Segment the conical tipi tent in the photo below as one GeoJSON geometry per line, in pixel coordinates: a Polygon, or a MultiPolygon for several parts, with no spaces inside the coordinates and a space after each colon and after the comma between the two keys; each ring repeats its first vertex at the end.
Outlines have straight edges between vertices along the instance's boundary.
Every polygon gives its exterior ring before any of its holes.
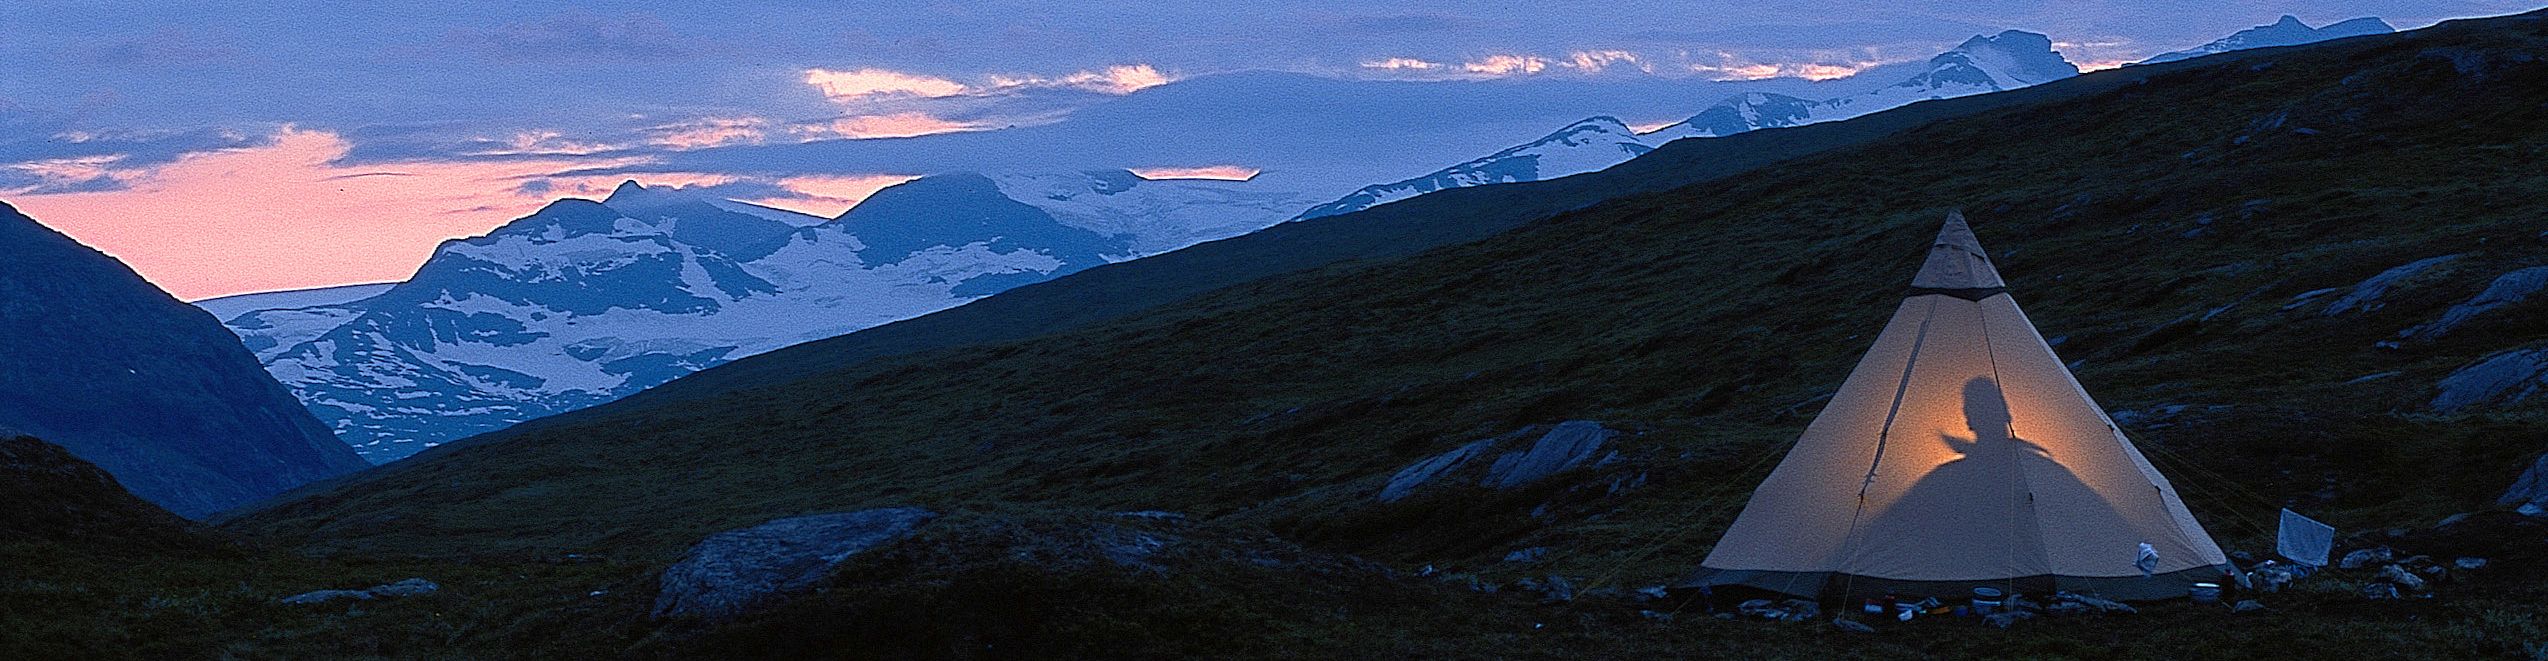
{"type": "Polygon", "coordinates": [[[1873,346],[1763,484],[1702,564],[1697,585],[1744,585],[1800,596],[1892,594],[1954,596],[1980,586],[2027,592],[2072,590],[2128,600],[2184,596],[2193,582],[2222,580],[2228,567],[2219,547],[2193,518],[2171,485],[2118,430],[2046,344],[2012,299],[1960,213],[1950,213],[1911,289],[1873,346]],[[2155,563],[2144,559],[2144,544],[2156,552],[2155,563]]]}

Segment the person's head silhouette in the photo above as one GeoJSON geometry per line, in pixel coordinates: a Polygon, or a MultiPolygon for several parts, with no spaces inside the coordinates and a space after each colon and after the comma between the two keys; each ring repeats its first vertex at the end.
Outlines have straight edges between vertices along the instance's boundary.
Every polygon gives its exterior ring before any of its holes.
{"type": "Polygon", "coordinates": [[[1973,432],[1977,441],[2003,439],[2009,436],[2010,412],[1998,384],[1992,379],[1985,377],[1977,377],[1968,381],[1963,388],[1963,410],[1967,425],[1973,432]]]}
{"type": "Polygon", "coordinates": [[[1975,377],[1964,385],[1962,406],[1966,425],[1973,435],[1969,438],[1962,438],[1949,434],[1942,434],[1942,439],[1953,452],[1970,459],[1977,453],[1994,453],[2014,451],[2021,448],[2042,454],[2044,449],[2012,436],[2012,415],[1998,383],[1987,377],[1975,377]]]}

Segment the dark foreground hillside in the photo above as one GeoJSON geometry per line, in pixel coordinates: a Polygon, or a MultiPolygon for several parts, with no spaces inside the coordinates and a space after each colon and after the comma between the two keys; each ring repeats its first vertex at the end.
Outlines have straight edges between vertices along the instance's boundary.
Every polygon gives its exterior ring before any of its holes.
{"type": "MultiPolygon", "coordinates": [[[[1687,187],[1610,199],[1470,243],[1267,278],[1058,335],[821,366],[792,381],[625,403],[479,440],[302,493],[223,525],[226,531],[347,562],[396,556],[461,574],[493,567],[585,567],[481,583],[447,644],[488,651],[513,643],[670,656],[734,649],[857,657],[1274,655],[1407,657],[1699,655],[1876,657],[1908,654],[2167,657],[2520,655],[2548,640],[2537,526],[2503,511],[2472,517],[2500,534],[2473,541],[2437,520],[2491,507],[2548,439],[2529,359],[2548,330],[2543,301],[2500,279],[2548,263],[2548,22],[2534,15],[2097,74],[2039,87],[2029,99],[1687,187]],[[2346,548],[2385,543],[2496,558],[2496,565],[2413,601],[2365,601],[2357,577],[2319,578],[2247,615],[2167,603],[2138,616],[2036,622],[2008,632],[1937,622],[1864,636],[1821,627],[1654,617],[1604,588],[1664,585],[1688,571],[1883,323],[1947,209],[1963,208],[2033,320],[2229,549],[2268,552],[2274,509],[2288,505],[2355,532],[2346,548]],[[709,534],[797,514],[909,505],[950,513],[916,537],[853,560],[817,594],[725,623],[648,619],[657,572],[709,534]],[[1380,500],[1401,468],[1487,438],[1506,451],[1570,419],[1614,431],[1593,459],[1540,479],[1505,482],[1475,464],[1380,500]],[[1552,576],[1582,589],[1576,602],[1541,607],[1538,594],[1468,589],[1552,576]],[[1085,521],[1124,509],[1179,512],[1193,529],[1085,521]],[[1164,554],[1124,562],[1123,547],[1164,554]]],[[[337,632],[415,625],[346,615],[337,632]]]]}

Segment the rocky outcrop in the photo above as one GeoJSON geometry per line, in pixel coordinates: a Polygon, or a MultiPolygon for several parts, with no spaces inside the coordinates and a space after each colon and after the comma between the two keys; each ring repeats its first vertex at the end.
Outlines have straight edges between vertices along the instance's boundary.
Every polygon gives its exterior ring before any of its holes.
{"type": "Polygon", "coordinates": [[[368,466],[261,367],[239,339],[206,312],[172,298],[121,263],[0,204],[0,339],[0,423],[56,444],[112,474],[125,489],[180,515],[198,518],[306,483],[368,466]]]}
{"type": "Polygon", "coordinates": [[[1595,422],[1577,420],[1559,424],[1544,435],[1528,450],[1507,453],[1499,457],[1490,468],[1481,485],[1497,489],[1511,489],[1520,487],[1565,470],[1575,468],[1591,461],[1604,445],[1619,434],[1595,422]]]}
{"type": "Polygon", "coordinates": [[[2433,409],[2446,413],[2463,411],[2482,405],[2497,405],[2518,403],[2540,392],[2543,386],[2548,386],[2548,347],[2499,352],[2447,375],[2438,384],[2438,392],[2430,403],[2433,409]]]}
{"type": "Polygon", "coordinates": [[[2508,305],[2523,302],[2548,287],[2548,265],[2515,270],[2498,277],[2477,295],[2448,309],[2443,315],[2434,321],[2401,331],[2400,338],[2427,340],[2438,338],[2477,317],[2508,305]]]}
{"type": "Polygon", "coordinates": [[[657,618],[680,617],[724,618],[742,613],[783,594],[812,587],[848,557],[903,538],[939,515],[921,508],[888,508],[777,519],[754,527],[713,534],[698,544],[680,561],[663,572],[653,613],[657,618]]]}
{"type": "Polygon", "coordinates": [[[1497,449],[1537,435],[1530,447],[1502,453],[1482,471],[1479,486],[1501,490],[1515,489],[1567,470],[1594,463],[1607,443],[1620,434],[1595,421],[1577,420],[1564,422],[1550,427],[1530,426],[1496,437],[1475,441],[1413,463],[1394,473],[1376,497],[1382,503],[1402,501],[1420,488],[1474,465],[1497,449]]]}
{"type": "Polygon", "coordinates": [[[2516,507],[2522,514],[2534,516],[2548,515],[2548,454],[2544,454],[2532,463],[2529,467],[2499,499],[2499,505],[2516,507]]]}
{"type": "Polygon", "coordinates": [[[2389,291],[2408,279],[2432,269],[2460,259],[2463,255],[2454,254],[2422,259],[2381,272],[2357,284],[2345,295],[2330,304],[2321,313],[2326,316],[2336,316],[2351,312],[2372,312],[2385,306],[2386,302],[2382,299],[2389,291]]]}
{"type": "Polygon", "coordinates": [[[439,591],[441,586],[424,578],[409,578],[400,581],[359,590],[329,589],[310,591],[282,598],[279,603],[294,605],[309,605],[324,604],[339,601],[366,601],[378,598],[402,598],[429,595],[439,591]]]}
{"type": "Polygon", "coordinates": [[[1395,473],[1377,496],[1379,501],[1385,503],[1402,500],[1413,493],[1416,488],[1442,475],[1467,464],[1473,459],[1483,456],[1494,447],[1496,439],[1486,439],[1467,444],[1408,466],[1395,473]]]}

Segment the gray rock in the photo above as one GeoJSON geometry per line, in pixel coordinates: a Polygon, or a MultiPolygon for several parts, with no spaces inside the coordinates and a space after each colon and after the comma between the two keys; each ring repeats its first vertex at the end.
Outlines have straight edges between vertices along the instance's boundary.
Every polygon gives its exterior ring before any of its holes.
{"type": "Polygon", "coordinates": [[[2498,277],[2477,295],[2450,308],[2434,321],[2401,331],[2401,338],[2428,340],[2443,336],[2463,324],[2479,316],[2505,306],[2522,302],[2548,287],[2548,265],[2515,270],[2498,277]]]}
{"type": "Polygon", "coordinates": [[[2386,304],[2381,298],[2399,283],[2433,268],[2459,259],[2462,255],[2454,254],[2420,260],[2384,271],[2355,285],[2347,294],[2330,304],[2321,314],[2328,316],[2334,316],[2354,311],[2369,312],[2378,310],[2386,304]]]}
{"type": "Polygon", "coordinates": [[[2427,582],[2415,573],[2397,565],[2389,565],[2380,571],[2374,578],[2397,586],[2403,592],[2424,592],[2427,588],[2427,582]]]}
{"type": "Polygon", "coordinates": [[[2364,585],[2361,591],[2363,598],[2374,600],[2391,600],[2400,598],[2400,592],[2395,585],[2387,583],[2370,583],[2364,585]]]}
{"type": "Polygon", "coordinates": [[[1486,439],[1470,443],[1412,464],[1395,473],[1376,497],[1381,502],[1396,502],[1409,496],[1419,487],[1442,475],[1452,471],[1485,454],[1495,445],[1497,439],[1486,439]]]}
{"type": "Polygon", "coordinates": [[[1592,459],[1606,442],[1619,434],[1596,422],[1579,420],[1565,422],[1557,425],[1535,442],[1529,450],[1506,453],[1494,461],[1481,485],[1497,489],[1510,489],[1522,486],[1562,471],[1576,467],[1592,459]]]}
{"type": "Polygon", "coordinates": [[[749,528],[716,533],[694,546],[682,560],[663,571],[653,616],[725,618],[748,610],[776,596],[813,586],[849,556],[904,538],[920,526],[936,518],[937,514],[920,508],[891,508],[784,518],[749,528]]]}
{"type": "Polygon", "coordinates": [[[2460,570],[2477,570],[2486,567],[2489,563],[2488,559],[2480,557],[2460,557],[2455,560],[2453,565],[2460,570]]]}
{"type": "Polygon", "coordinates": [[[421,578],[410,578],[390,584],[372,587],[367,591],[375,596],[386,597],[409,597],[430,594],[439,591],[439,586],[434,582],[421,578]]]}
{"type": "Polygon", "coordinates": [[[2259,567],[2250,574],[2250,582],[2257,591],[2267,593],[2277,592],[2302,577],[2300,572],[2289,566],[2270,563],[2259,567]]]}
{"type": "Polygon", "coordinates": [[[2544,454],[2537,459],[2516,479],[2514,483],[2498,500],[2499,505],[2516,506],[2530,504],[2548,503],[2548,454],[2544,454]]]}
{"type": "Polygon", "coordinates": [[[1656,585],[1637,589],[1634,594],[1639,601],[1650,601],[1661,600],[1669,597],[1669,590],[1666,586],[1656,585]]]}
{"type": "Polygon", "coordinates": [[[299,605],[322,604],[342,600],[364,601],[376,598],[369,591],[359,590],[326,589],[302,593],[282,598],[279,603],[299,605]]]}
{"type": "Polygon", "coordinates": [[[1646,620],[1662,623],[1669,623],[1674,621],[1675,617],[1673,613],[1650,610],[1640,610],[1638,614],[1646,620]]]}
{"type": "Polygon", "coordinates": [[[2258,600],[2242,600],[2235,603],[2231,609],[2233,613],[2247,613],[2261,611],[2265,608],[2258,600]]]}
{"type": "Polygon", "coordinates": [[[1116,512],[1114,516],[1125,518],[1166,523],[1180,524],[1188,522],[1189,517],[1181,513],[1157,510],[1116,512]]]}
{"type": "Polygon", "coordinates": [[[1503,558],[1503,562],[1514,563],[1533,563],[1541,561],[1548,556],[1550,549],[1546,547],[1530,547],[1510,552],[1503,558]]]}
{"type": "Polygon", "coordinates": [[[1780,619],[1786,622],[1803,622],[1818,619],[1821,613],[1819,605],[1813,601],[1798,599],[1790,599],[1780,603],[1780,608],[1785,611],[1786,615],[1780,619]]]}
{"type": "Polygon", "coordinates": [[[2394,558],[2394,552],[2386,547],[2374,547],[2349,552],[2338,561],[2337,566],[2341,569],[2360,569],[2371,565],[2388,562],[2394,558]]]}
{"type": "Polygon", "coordinates": [[[1869,625],[1854,620],[1844,619],[1835,619],[1832,624],[1837,628],[1846,632],[1869,634],[1875,633],[1875,629],[1869,625]]]}
{"type": "Polygon", "coordinates": [[[1564,603],[1573,601],[1576,595],[1576,591],[1571,582],[1561,576],[1551,575],[1541,584],[1537,591],[1541,594],[1543,603],[1564,603]]]}
{"type": "Polygon", "coordinates": [[[1158,569],[1149,559],[1178,538],[1115,526],[1100,526],[1090,531],[1090,540],[1108,561],[1122,567],[1136,569],[1158,569]]]}
{"type": "Polygon", "coordinates": [[[2519,402],[2540,392],[2543,386],[2548,384],[2548,348],[2505,351],[2491,355],[2456,371],[2441,380],[2431,406],[2438,411],[2446,413],[2455,412],[2485,404],[2509,404],[2519,402]]]}

